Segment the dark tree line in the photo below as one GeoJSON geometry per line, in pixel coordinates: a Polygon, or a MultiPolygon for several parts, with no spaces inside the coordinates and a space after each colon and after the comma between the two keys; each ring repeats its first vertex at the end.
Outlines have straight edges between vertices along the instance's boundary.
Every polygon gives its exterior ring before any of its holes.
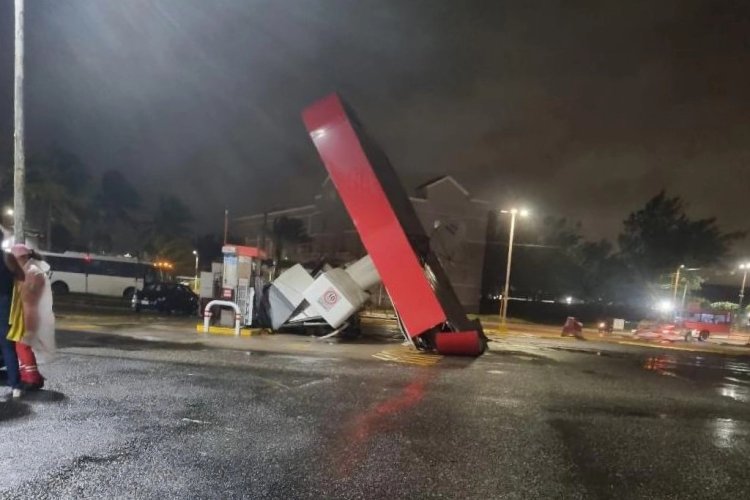
{"type": "MultiPolygon", "coordinates": [[[[27,227],[37,238],[41,247],[53,251],[80,251],[96,253],[129,253],[152,259],[160,258],[170,260],[189,268],[193,247],[191,224],[193,219],[189,207],[176,196],[166,193],[161,194],[152,202],[147,202],[124,174],[117,170],[108,170],[100,175],[93,175],[76,155],[55,146],[40,153],[31,153],[27,160],[27,227]]],[[[0,196],[6,206],[12,206],[12,169],[7,165],[0,174],[0,196]]],[[[12,218],[6,218],[6,224],[12,224],[12,218]]]]}
{"type": "MultiPolygon", "coordinates": [[[[568,295],[589,301],[608,303],[630,303],[644,298],[644,290],[655,293],[668,288],[677,268],[683,264],[688,268],[704,268],[723,264],[728,260],[733,243],[745,237],[744,232],[722,232],[715,218],[692,219],[686,214],[684,201],[678,196],[672,197],[662,190],[647,202],[644,207],[628,215],[617,238],[617,247],[608,240],[588,241],[581,235],[581,226],[559,217],[548,217],[531,227],[525,229],[522,224],[516,241],[511,282],[516,293],[539,299],[553,299],[568,295]]],[[[505,253],[507,249],[507,230],[503,218],[494,223],[495,231],[490,236],[491,259],[486,266],[485,293],[493,293],[504,279],[505,253]]],[[[685,273],[681,280],[692,289],[700,286],[700,276],[685,273]]]]}

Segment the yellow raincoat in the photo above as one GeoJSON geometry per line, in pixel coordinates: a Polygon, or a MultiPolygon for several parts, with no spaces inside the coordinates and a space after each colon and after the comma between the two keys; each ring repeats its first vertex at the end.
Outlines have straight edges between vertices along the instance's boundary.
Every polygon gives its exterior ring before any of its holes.
{"type": "Polygon", "coordinates": [[[7,336],[8,341],[20,342],[23,337],[25,329],[24,319],[21,296],[21,291],[18,283],[15,283],[12,298],[9,320],[9,328],[7,336]]]}

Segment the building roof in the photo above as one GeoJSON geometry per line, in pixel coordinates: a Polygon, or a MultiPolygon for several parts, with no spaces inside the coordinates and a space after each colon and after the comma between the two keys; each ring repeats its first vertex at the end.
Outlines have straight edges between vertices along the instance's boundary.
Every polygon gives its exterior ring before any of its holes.
{"type": "Polygon", "coordinates": [[[441,183],[448,182],[452,184],[463,194],[468,197],[470,193],[459,183],[450,175],[444,175],[442,176],[436,177],[429,180],[424,183],[417,186],[416,191],[419,195],[424,197],[423,193],[428,188],[441,183]]]}
{"type": "MultiPolygon", "coordinates": [[[[426,189],[441,183],[447,182],[451,184],[465,196],[469,199],[470,193],[450,175],[445,175],[433,178],[419,185],[415,189],[417,196],[408,196],[412,202],[427,202],[426,189]]],[[[308,211],[316,209],[316,204],[309,204],[296,207],[292,207],[284,209],[255,214],[236,217],[234,220],[239,222],[244,221],[256,220],[265,216],[274,217],[282,215],[308,211]]],[[[327,176],[321,184],[321,190],[325,189],[330,182],[330,176],[327,176]]],[[[486,204],[489,202],[482,200],[470,198],[470,202],[486,204]]],[[[317,201],[323,196],[319,193],[313,198],[317,201]]]]}

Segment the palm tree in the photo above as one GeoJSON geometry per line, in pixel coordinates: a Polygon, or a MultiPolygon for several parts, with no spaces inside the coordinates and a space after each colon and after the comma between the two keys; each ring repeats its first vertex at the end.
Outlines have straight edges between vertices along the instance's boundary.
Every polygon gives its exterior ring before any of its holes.
{"type": "Polygon", "coordinates": [[[29,214],[39,223],[43,222],[47,249],[51,249],[52,245],[51,237],[53,224],[59,225],[72,234],[80,234],[82,221],[86,213],[86,202],[90,176],[86,167],[75,155],[62,149],[53,147],[44,154],[30,157],[27,170],[27,197],[30,203],[29,214]]]}

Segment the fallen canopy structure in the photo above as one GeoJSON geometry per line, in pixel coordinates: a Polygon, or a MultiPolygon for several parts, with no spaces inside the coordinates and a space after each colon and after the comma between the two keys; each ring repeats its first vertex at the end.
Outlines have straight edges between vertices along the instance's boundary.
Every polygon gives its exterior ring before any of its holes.
{"type": "Polygon", "coordinates": [[[405,332],[418,348],[436,350],[442,354],[479,355],[486,349],[486,340],[479,322],[468,319],[437,257],[430,249],[429,238],[421,224],[404,188],[385,154],[367,135],[351,109],[334,93],[307,107],[302,114],[304,123],[332,180],[389,295],[405,332]]]}

